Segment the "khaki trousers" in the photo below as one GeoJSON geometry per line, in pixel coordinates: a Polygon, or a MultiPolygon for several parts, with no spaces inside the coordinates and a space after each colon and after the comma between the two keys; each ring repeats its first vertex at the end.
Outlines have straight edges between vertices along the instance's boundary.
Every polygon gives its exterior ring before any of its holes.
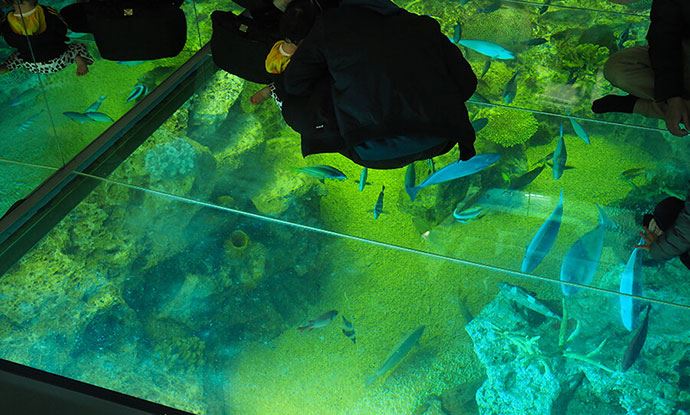
{"type": "MultiPolygon", "coordinates": [[[[633,112],[645,116],[655,118],[665,118],[667,104],[654,102],[654,74],[652,69],[648,51],[648,47],[632,47],[618,52],[612,55],[607,62],[604,69],[604,76],[613,85],[632,95],[640,98],[635,105],[633,112]]],[[[685,40],[683,44],[684,70],[684,84],[686,94],[690,92],[690,40],[685,40]]],[[[686,100],[686,103],[690,109],[690,100],[686,100]]]]}

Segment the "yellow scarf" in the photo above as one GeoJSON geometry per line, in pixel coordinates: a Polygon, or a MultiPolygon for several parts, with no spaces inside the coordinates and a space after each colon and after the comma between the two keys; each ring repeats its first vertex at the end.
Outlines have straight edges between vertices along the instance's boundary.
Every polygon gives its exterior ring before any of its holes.
{"type": "Polygon", "coordinates": [[[281,50],[281,46],[285,44],[285,41],[282,40],[275,43],[268,55],[265,62],[265,67],[267,71],[272,74],[279,74],[284,72],[286,68],[290,61],[291,57],[284,54],[281,50]]]}
{"type": "Polygon", "coordinates": [[[42,33],[46,30],[46,22],[44,9],[38,4],[33,10],[18,16],[11,12],[7,17],[11,30],[18,35],[26,35],[30,36],[42,33]]]}

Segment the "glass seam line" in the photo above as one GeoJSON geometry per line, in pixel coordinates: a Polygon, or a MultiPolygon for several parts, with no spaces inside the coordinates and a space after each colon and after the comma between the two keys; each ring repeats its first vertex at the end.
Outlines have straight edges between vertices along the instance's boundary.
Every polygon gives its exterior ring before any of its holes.
{"type": "Polygon", "coordinates": [[[662,134],[666,133],[666,129],[649,127],[645,126],[628,124],[594,119],[577,116],[571,116],[526,108],[522,107],[503,105],[499,104],[487,103],[469,100],[468,103],[479,106],[504,108],[528,112],[535,114],[550,116],[557,118],[570,119],[570,118],[588,123],[600,124],[609,126],[620,127],[644,130],[662,133],[662,134]]]}
{"type": "Polygon", "coordinates": [[[224,211],[243,216],[326,235],[360,242],[385,248],[451,262],[528,279],[535,279],[554,284],[560,284],[583,289],[596,291],[603,294],[628,297],[638,300],[651,302],[667,306],[677,307],[685,309],[690,309],[688,305],[634,295],[621,293],[617,291],[575,283],[562,281],[541,276],[529,274],[504,268],[474,262],[406,247],[323,229],[248,212],[209,203],[171,194],[166,192],[146,188],[84,173],[75,172],[75,174],[149,193],[175,200],[224,211]]]}
{"type": "Polygon", "coordinates": [[[629,12],[622,12],[610,10],[593,9],[589,8],[578,7],[559,4],[548,4],[536,2],[527,1],[523,0],[503,0],[504,3],[512,3],[529,5],[543,7],[541,6],[546,6],[556,8],[588,11],[596,13],[603,13],[621,15],[640,17],[648,17],[648,14],[641,14],[629,12]]]}

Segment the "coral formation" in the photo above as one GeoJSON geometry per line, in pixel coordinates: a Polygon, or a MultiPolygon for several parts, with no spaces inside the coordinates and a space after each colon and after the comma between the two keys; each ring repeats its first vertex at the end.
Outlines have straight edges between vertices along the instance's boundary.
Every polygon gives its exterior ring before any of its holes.
{"type": "Polygon", "coordinates": [[[181,137],[171,142],[160,144],[147,152],[145,158],[145,167],[153,179],[157,180],[174,178],[188,174],[194,169],[196,158],[194,147],[181,137]]]}
{"type": "Polygon", "coordinates": [[[478,110],[477,118],[487,117],[489,120],[487,126],[479,133],[479,140],[485,139],[504,147],[511,147],[523,144],[529,140],[537,131],[539,124],[533,115],[528,112],[514,110],[509,108],[498,107],[496,108],[478,110]]]}

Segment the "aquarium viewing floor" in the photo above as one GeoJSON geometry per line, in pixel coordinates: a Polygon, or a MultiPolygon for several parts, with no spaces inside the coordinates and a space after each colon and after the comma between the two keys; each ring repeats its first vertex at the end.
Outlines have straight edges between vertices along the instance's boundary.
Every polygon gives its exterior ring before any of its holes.
{"type": "MultiPolygon", "coordinates": [[[[479,85],[480,97],[467,105],[473,120],[487,119],[476,140],[479,154],[500,154],[499,162],[473,176],[422,189],[413,202],[405,185],[408,170],[369,170],[360,191],[361,168],[338,155],[300,156],[299,137],[285,125],[274,103],[251,106],[248,98],[261,87],[219,71],[107,178],[79,174],[96,189],[0,279],[0,357],[199,414],[557,414],[686,414],[690,409],[690,379],[687,331],[690,323],[690,289],[686,283],[688,270],[676,260],[661,264],[635,252],[641,216],[667,195],[686,196],[688,177],[688,143],[660,130],[658,122],[624,117],[597,118],[587,110],[591,100],[613,90],[601,76],[600,67],[614,47],[643,43],[648,1],[625,6],[602,1],[554,2],[548,5],[528,2],[411,2],[401,3],[414,12],[433,15],[452,39],[459,21],[463,38],[478,37],[515,50],[515,60],[492,61],[479,85]],[[528,245],[548,218],[554,220],[561,193],[562,207],[555,243],[535,269],[522,272],[528,245]],[[344,180],[319,180],[296,169],[320,164],[334,166],[348,177],[344,180]],[[578,264],[591,272],[579,280],[561,281],[574,251],[589,259],[578,264]],[[566,169],[558,180],[546,162],[559,145],[567,147],[566,169]],[[515,98],[507,104],[502,95],[513,74],[518,73],[515,98]],[[548,42],[528,46],[525,41],[540,38],[548,42]],[[377,219],[373,212],[381,199],[383,211],[377,219]]],[[[435,170],[458,160],[457,151],[413,166],[417,185],[435,170]]],[[[49,174],[33,160],[0,161],[30,178],[49,174]]],[[[463,49],[478,75],[486,69],[486,57],[463,49]]]]}

